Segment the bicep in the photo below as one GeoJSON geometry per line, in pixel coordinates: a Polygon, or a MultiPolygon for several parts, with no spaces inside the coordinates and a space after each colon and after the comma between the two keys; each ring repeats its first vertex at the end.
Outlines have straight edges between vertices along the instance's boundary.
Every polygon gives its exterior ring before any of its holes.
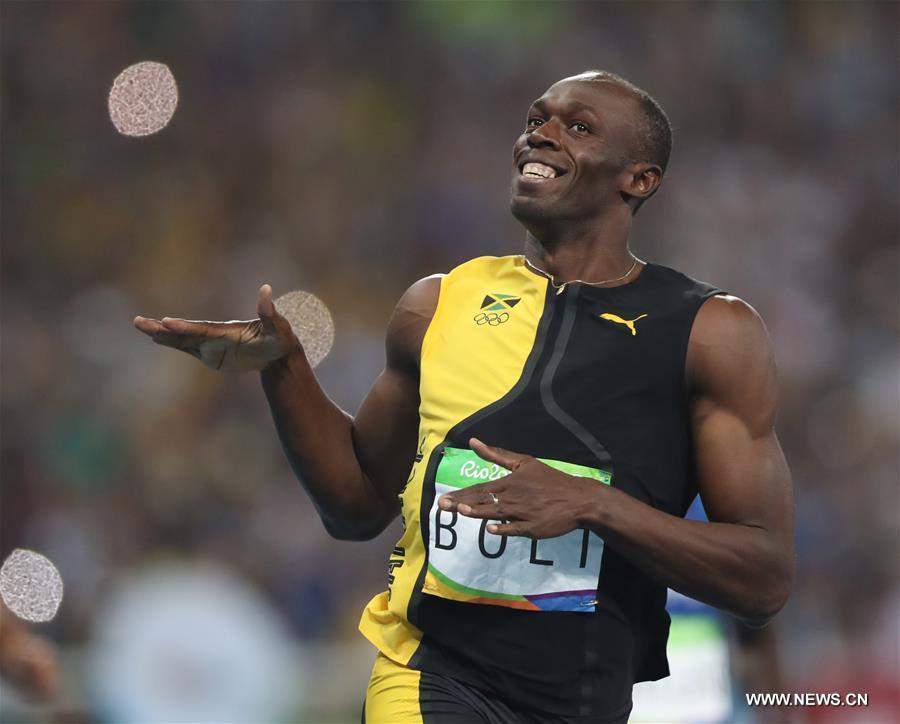
{"type": "Polygon", "coordinates": [[[699,492],[710,521],[741,524],[764,529],[780,544],[791,546],[793,505],[789,470],[774,428],[777,398],[774,360],[770,340],[761,320],[752,308],[736,298],[709,299],[696,317],[687,358],[692,390],[691,409],[699,492]]]}

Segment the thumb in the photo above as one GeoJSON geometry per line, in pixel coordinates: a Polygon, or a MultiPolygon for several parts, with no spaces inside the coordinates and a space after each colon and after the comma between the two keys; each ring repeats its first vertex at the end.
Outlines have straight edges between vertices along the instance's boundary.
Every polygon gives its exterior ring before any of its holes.
{"type": "Polygon", "coordinates": [[[474,452],[487,461],[495,463],[509,470],[514,471],[532,457],[522,453],[513,452],[499,447],[487,445],[476,438],[472,437],[469,441],[470,447],[474,452]]]}
{"type": "Polygon", "coordinates": [[[272,289],[270,285],[265,284],[260,287],[258,295],[257,313],[265,328],[270,331],[277,331],[283,334],[288,333],[292,334],[290,322],[278,311],[272,299],[272,289]]]}
{"type": "Polygon", "coordinates": [[[258,293],[257,312],[261,319],[271,319],[277,315],[277,311],[272,300],[272,290],[271,286],[267,284],[263,284],[260,288],[258,293]]]}
{"type": "Polygon", "coordinates": [[[284,317],[277,309],[272,299],[272,287],[268,284],[264,284],[259,288],[257,307],[257,312],[264,330],[268,333],[273,333],[285,340],[299,344],[298,339],[289,320],[284,317]]]}

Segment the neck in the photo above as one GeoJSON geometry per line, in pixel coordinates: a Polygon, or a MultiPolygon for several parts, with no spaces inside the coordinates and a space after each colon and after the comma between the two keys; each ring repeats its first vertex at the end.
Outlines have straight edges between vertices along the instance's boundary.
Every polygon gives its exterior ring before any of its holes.
{"type": "MultiPolygon", "coordinates": [[[[561,284],[577,280],[594,283],[615,279],[629,271],[635,260],[628,247],[628,233],[630,229],[631,221],[630,214],[627,219],[593,226],[589,230],[583,231],[570,224],[565,232],[550,233],[546,230],[527,229],[524,254],[529,263],[551,275],[556,283],[561,284]]],[[[633,277],[633,273],[617,283],[627,283],[633,277]]]]}

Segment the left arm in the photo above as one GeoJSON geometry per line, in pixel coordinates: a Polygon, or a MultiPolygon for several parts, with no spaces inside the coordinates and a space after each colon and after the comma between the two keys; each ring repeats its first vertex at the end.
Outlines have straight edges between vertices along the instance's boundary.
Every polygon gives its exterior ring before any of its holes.
{"type": "Polygon", "coordinates": [[[457,509],[461,514],[511,522],[487,526],[491,533],[542,538],[558,536],[576,528],[590,528],[624,556],[661,583],[691,597],[726,610],[752,624],[763,624],[783,607],[791,588],[794,574],[792,493],[789,471],[773,428],[776,403],[774,367],[771,345],[761,320],[749,306],[734,297],[709,299],[698,313],[690,338],[686,375],[691,397],[691,417],[699,492],[711,522],[685,520],[654,508],[617,489],[555,471],[529,456],[490,447],[473,439],[472,447],[481,457],[509,468],[514,474],[443,497],[440,504],[447,510],[457,509]]]}

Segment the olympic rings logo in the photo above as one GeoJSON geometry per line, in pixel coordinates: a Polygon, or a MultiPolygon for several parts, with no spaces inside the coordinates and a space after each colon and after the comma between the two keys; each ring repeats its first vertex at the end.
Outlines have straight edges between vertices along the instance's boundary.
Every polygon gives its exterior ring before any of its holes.
{"type": "Polygon", "coordinates": [[[498,314],[494,312],[485,313],[484,311],[475,315],[473,318],[476,324],[480,326],[486,324],[490,326],[497,326],[507,321],[510,317],[509,313],[505,312],[498,314]]]}

